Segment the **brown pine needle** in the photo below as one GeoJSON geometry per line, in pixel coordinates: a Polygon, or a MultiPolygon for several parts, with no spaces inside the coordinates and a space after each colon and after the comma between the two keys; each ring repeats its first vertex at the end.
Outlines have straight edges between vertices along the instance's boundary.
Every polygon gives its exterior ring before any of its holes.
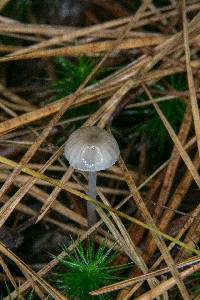
{"type": "Polygon", "coordinates": [[[195,131],[197,139],[197,143],[199,154],[199,158],[200,156],[200,118],[198,104],[197,99],[196,92],[193,75],[190,58],[190,49],[189,45],[188,28],[186,14],[186,9],[185,0],[183,0],[182,3],[182,11],[183,27],[184,37],[185,55],[187,72],[187,76],[189,89],[189,92],[193,116],[195,131]]]}
{"type": "MultiPolygon", "coordinates": [[[[141,281],[143,281],[153,276],[159,276],[169,272],[169,267],[167,267],[154,271],[150,272],[147,274],[138,276],[134,278],[127,279],[117,283],[112,284],[108,286],[102,287],[98,289],[91,292],[89,293],[92,295],[100,295],[108,292],[115,291],[120,289],[125,288],[141,281]]],[[[180,268],[184,268],[184,267],[199,263],[200,259],[200,257],[193,257],[179,263],[176,265],[178,269],[180,268]]]]}
{"type": "MultiPolygon", "coordinates": [[[[85,200],[93,203],[100,207],[113,212],[120,216],[149,230],[173,242],[181,247],[182,247],[198,255],[200,255],[200,250],[199,250],[187,245],[180,241],[172,237],[167,234],[162,232],[155,228],[149,225],[148,225],[141,221],[122,212],[117,210],[114,208],[106,205],[94,199],[89,196],[78,191],[68,187],[60,182],[60,181],[40,173],[33,170],[29,168],[26,167],[22,169],[22,173],[23,172],[34,177],[45,181],[48,182],[54,186],[56,186],[73,194],[80,197],[85,200]]],[[[0,156],[0,162],[4,164],[6,164],[13,167],[13,168],[19,165],[15,162],[4,157],[0,156]]],[[[2,218],[6,218],[3,215],[2,218]]]]}

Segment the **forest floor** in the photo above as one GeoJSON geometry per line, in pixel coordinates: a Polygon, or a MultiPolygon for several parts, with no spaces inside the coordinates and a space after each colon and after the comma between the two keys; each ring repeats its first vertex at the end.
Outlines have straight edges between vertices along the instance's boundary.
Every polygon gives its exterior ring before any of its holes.
{"type": "Polygon", "coordinates": [[[199,77],[200,17],[200,0],[159,0],[155,1],[107,0],[74,1],[70,0],[0,0],[0,7],[0,222],[0,299],[78,299],[82,300],[95,299],[137,300],[154,299],[200,299],[200,191],[200,177],[198,172],[200,165],[200,117],[199,113],[200,83],[199,77]],[[82,126],[97,126],[111,132],[119,144],[120,156],[116,164],[106,170],[97,172],[97,199],[87,196],[88,173],[73,169],[63,154],[64,146],[71,133],[82,126]],[[88,227],[87,202],[93,202],[96,206],[97,222],[88,227]]]}

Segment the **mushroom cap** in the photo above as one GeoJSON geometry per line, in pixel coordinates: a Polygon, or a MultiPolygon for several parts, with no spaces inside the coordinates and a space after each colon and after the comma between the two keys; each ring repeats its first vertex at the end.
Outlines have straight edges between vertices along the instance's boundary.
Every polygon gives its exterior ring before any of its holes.
{"type": "Polygon", "coordinates": [[[83,171],[93,172],[107,169],[114,164],[117,160],[119,156],[120,152],[119,147],[113,135],[109,133],[105,130],[98,127],[82,127],[71,134],[65,145],[64,154],[71,166],[72,166],[76,169],[83,171]]]}

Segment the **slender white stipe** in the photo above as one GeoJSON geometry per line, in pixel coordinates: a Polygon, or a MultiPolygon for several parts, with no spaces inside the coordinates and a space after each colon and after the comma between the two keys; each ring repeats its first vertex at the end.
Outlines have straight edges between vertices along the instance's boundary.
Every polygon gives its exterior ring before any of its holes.
{"type": "MultiPolygon", "coordinates": [[[[114,164],[117,160],[119,156],[120,152],[119,147],[113,135],[109,133],[105,130],[101,128],[93,126],[94,127],[83,127],[77,130],[71,134],[65,145],[64,154],[68,160],[71,166],[79,170],[88,172],[88,193],[92,198],[96,198],[96,172],[101,170],[105,170],[114,164]]],[[[88,225],[91,226],[95,224],[96,220],[96,212],[94,203],[87,202],[87,207],[88,225]]]]}

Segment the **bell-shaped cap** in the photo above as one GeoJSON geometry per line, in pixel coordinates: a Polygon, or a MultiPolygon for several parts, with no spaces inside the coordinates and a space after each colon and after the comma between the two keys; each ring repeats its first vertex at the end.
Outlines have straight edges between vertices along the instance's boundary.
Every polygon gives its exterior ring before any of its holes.
{"type": "Polygon", "coordinates": [[[71,134],[65,145],[64,154],[71,166],[78,170],[92,172],[97,171],[104,170],[108,168],[114,164],[117,160],[119,156],[120,152],[119,147],[113,135],[109,133],[105,130],[98,127],[82,127],[71,134]]]}

